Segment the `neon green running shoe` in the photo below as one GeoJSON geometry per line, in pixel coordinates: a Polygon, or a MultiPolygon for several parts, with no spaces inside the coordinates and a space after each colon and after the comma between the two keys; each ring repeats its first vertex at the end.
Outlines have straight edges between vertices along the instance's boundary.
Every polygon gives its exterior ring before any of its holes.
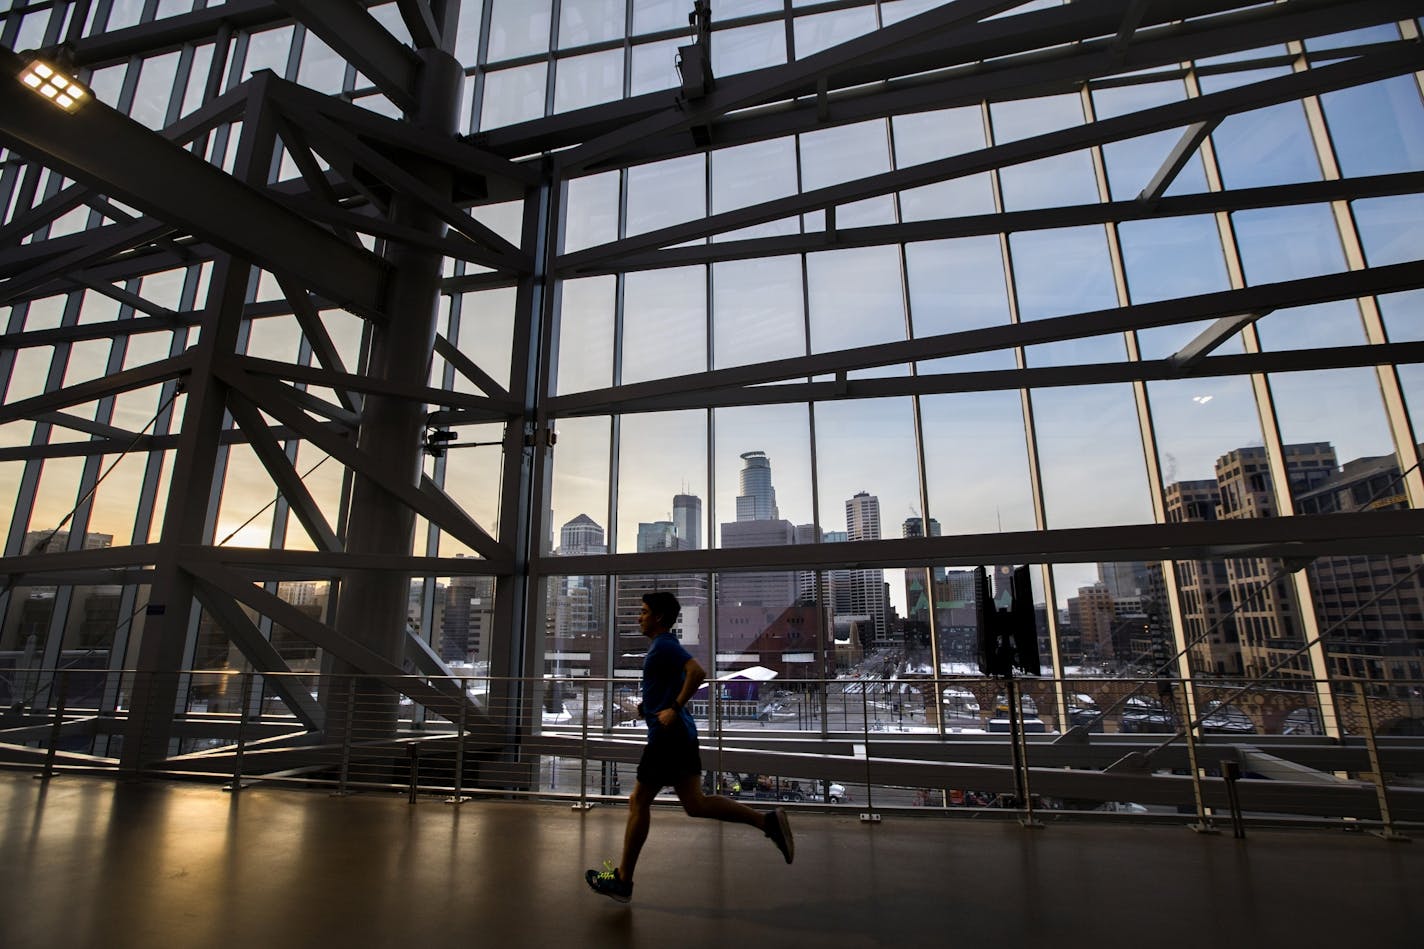
{"type": "Polygon", "coordinates": [[[595,892],[622,903],[630,902],[633,890],[633,883],[624,881],[611,860],[603,860],[603,870],[588,869],[585,875],[586,882],[595,892]]]}

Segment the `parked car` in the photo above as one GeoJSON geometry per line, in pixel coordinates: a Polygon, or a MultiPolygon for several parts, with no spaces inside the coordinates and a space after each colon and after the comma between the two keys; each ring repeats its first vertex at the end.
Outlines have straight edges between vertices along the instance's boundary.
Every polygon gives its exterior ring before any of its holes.
{"type": "Polygon", "coordinates": [[[1155,699],[1144,696],[1133,696],[1127,700],[1120,716],[1122,731],[1130,733],[1141,732],[1156,732],[1169,731],[1174,727],[1175,719],[1171,712],[1155,699]]]}
{"type": "Polygon", "coordinates": [[[1318,711],[1312,708],[1297,708],[1287,713],[1282,723],[1282,735],[1301,735],[1312,736],[1324,734],[1324,728],[1318,711]]]}
{"type": "Polygon", "coordinates": [[[982,708],[973,693],[966,689],[954,687],[950,687],[943,690],[942,697],[942,704],[946,714],[970,717],[978,717],[982,708]]]}
{"type": "MultiPolygon", "coordinates": [[[[1038,708],[1032,696],[1025,694],[1020,694],[1020,710],[1024,716],[1037,716],[1038,708]]],[[[1007,716],[1009,709],[1007,696],[1002,693],[995,697],[994,710],[995,716],[1007,716]]]]}
{"type": "MultiPolygon", "coordinates": [[[[1053,733],[1042,720],[1036,717],[1026,717],[1021,721],[1023,734],[1040,734],[1053,733]]],[[[990,733],[1000,733],[1007,734],[1011,732],[1011,724],[1010,719],[1006,718],[995,718],[989,721],[986,731],[990,733]]]]}
{"type": "Polygon", "coordinates": [[[1257,731],[1251,719],[1238,708],[1214,700],[1207,703],[1201,722],[1202,731],[1224,734],[1253,734],[1257,731]]]}
{"type": "Polygon", "coordinates": [[[1093,731],[1102,731],[1102,721],[1103,717],[1094,699],[1088,695],[1083,693],[1069,694],[1068,717],[1071,725],[1089,725],[1093,731]]]}

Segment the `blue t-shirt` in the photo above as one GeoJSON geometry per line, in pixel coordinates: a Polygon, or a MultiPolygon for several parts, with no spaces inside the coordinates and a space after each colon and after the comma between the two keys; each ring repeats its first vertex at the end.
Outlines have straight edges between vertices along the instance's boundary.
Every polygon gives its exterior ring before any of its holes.
{"type": "MultiPolygon", "coordinates": [[[[648,648],[642,669],[642,703],[645,720],[651,733],[664,727],[657,720],[657,712],[673,706],[686,679],[685,665],[692,657],[672,632],[666,631],[655,637],[648,648]]],[[[678,711],[688,735],[695,740],[697,733],[692,717],[685,707],[678,711]]]]}

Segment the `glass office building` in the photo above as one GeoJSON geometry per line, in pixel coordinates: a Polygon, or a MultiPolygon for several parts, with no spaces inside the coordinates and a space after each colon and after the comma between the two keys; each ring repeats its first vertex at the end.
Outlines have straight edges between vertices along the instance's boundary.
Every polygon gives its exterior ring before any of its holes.
{"type": "Polygon", "coordinates": [[[1424,725],[1424,507],[1419,421],[1424,415],[1424,69],[1417,4],[1395,2],[711,0],[454,0],[340,5],[199,0],[0,0],[0,59],[15,74],[39,51],[85,93],[70,114],[16,81],[0,92],[0,510],[10,512],[0,573],[0,698],[37,716],[67,700],[111,721],[73,751],[100,768],[177,770],[179,756],[231,742],[230,723],[289,721],[311,742],[335,743],[362,702],[383,730],[477,717],[530,772],[505,783],[543,787],[525,741],[569,720],[614,735],[642,660],[635,615],[642,592],[671,588],[684,604],[677,633],[718,684],[696,708],[717,734],[754,722],[807,737],[875,727],[928,741],[992,736],[1012,702],[980,671],[983,588],[1006,607],[1011,566],[1029,565],[1039,671],[1018,702],[1026,726],[1293,738],[1418,734],[1424,725]]]}

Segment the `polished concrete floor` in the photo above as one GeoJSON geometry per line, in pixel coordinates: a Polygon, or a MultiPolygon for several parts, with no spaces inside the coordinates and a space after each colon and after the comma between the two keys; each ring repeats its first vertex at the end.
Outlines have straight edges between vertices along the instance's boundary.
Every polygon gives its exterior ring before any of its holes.
{"type": "Polygon", "coordinates": [[[469,802],[457,807],[427,798],[412,806],[401,796],[328,797],[325,793],[251,788],[234,797],[208,785],[115,782],[65,775],[43,782],[21,772],[0,772],[0,946],[4,949],[220,947],[412,947],[730,947],[993,946],[1271,947],[1424,945],[1424,843],[1392,844],[1369,835],[1322,831],[1252,831],[1248,840],[1199,835],[1177,826],[1058,824],[1030,832],[1014,823],[888,816],[876,826],[847,815],[795,814],[797,861],[788,868],[768,841],[749,828],[691,820],[675,808],[656,810],[632,905],[619,905],[586,890],[582,870],[618,853],[623,824],[622,808],[603,806],[584,814],[556,804],[469,802]]]}

